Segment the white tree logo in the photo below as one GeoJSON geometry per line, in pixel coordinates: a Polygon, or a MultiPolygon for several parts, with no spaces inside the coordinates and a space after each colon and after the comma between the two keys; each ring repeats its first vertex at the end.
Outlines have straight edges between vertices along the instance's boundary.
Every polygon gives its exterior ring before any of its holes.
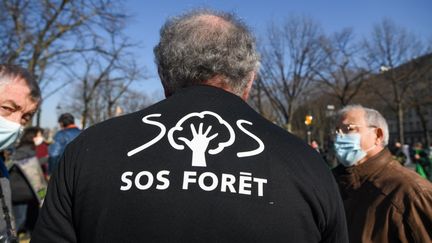
{"type": "MultiPolygon", "coordinates": [[[[168,135],[168,140],[171,146],[178,150],[184,150],[186,144],[192,150],[192,166],[201,167],[206,167],[206,151],[211,155],[219,154],[225,147],[231,146],[234,142],[236,137],[232,127],[216,113],[209,111],[191,113],[185,116],[178,121],[174,127],[169,130],[168,135]],[[209,126],[205,127],[204,123],[210,119],[214,120],[216,117],[217,122],[211,124],[217,125],[216,130],[226,128],[229,133],[218,133],[213,131],[213,126],[209,126]],[[192,133],[187,133],[188,130],[183,128],[189,124],[190,132],[192,133]],[[209,149],[209,146],[216,147],[209,149]],[[221,142],[215,142],[219,140],[221,142]]],[[[142,122],[149,125],[158,127],[160,131],[158,135],[142,145],[131,150],[127,154],[128,157],[132,156],[150,147],[158,142],[165,136],[167,129],[165,125],[155,119],[160,118],[163,114],[150,114],[142,117],[142,122]]],[[[255,156],[263,152],[265,147],[263,141],[246,128],[244,124],[252,126],[252,122],[241,119],[236,122],[237,127],[245,134],[256,142],[258,146],[251,150],[243,151],[237,153],[237,157],[241,158],[255,156]]]]}
{"type": "Polygon", "coordinates": [[[205,128],[203,123],[199,123],[198,128],[191,122],[190,127],[192,134],[192,138],[180,137],[176,138],[182,142],[186,145],[192,150],[192,166],[201,167],[207,167],[205,153],[206,155],[207,149],[209,154],[214,155],[219,153],[226,147],[230,146],[234,143],[235,139],[235,135],[234,131],[230,125],[217,114],[213,112],[209,111],[204,111],[202,112],[197,112],[188,114],[178,121],[175,127],[171,128],[168,133],[168,140],[172,147],[178,150],[183,150],[185,146],[176,142],[173,135],[177,132],[183,131],[184,122],[193,117],[198,117],[202,119],[207,115],[215,117],[221,125],[225,126],[228,131],[229,135],[228,140],[219,142],[217,148],[208,149],[210,142],[214,139],[218,137],[219,133],[212,133],[212,125],[205,128]]]}

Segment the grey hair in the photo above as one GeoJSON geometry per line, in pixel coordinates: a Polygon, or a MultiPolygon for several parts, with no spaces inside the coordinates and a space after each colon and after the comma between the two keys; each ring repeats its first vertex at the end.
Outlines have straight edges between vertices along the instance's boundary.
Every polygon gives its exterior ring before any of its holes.
{"type": "Polygon", "coordinates": [[[339,110],[337,114],[338,118],[342,117],[347,113],[353,110],[362,109],[365,113],[365,120],[367,124],[367,125],[376,127],[381,129],[383,133],[383,140],[382,145],[384,146],[388,145],[389,138],[389,134],[388,125],[385,119],[377,110],[370,108],[363,107],[362,105],[349,105],[342,108],[344,109],[339,110]]]}
{"type": "Polygon", "coordinates": [[[22,79],[26,84],[30,90],[30,96],[33,101],[38,102],[40,101],[41,97],[41,92],[38,84],[34,76],[29,72],[25,69],[21,67],[16,65],[6,64],[0,64],[0,87],[9,83],[16,79],[22,79]]]}
{"type": "Polygon", "coordinates": [[[195,10],[185,14],[169,19],[160,30],[160,42],[154,47],[155,61],[158,68],[158,72],[167,94],[171,94],[180,88],[203,83],[212,78],[218,76],[222,77],[223,84],[228,86],[239,96],[247,85],[248,80],[252,78],[251,74],[259,69],[259,56],[257,51],[254,37],[246,25],[234,15],[229,13],[217,12],[210,10],[195,10]]]}

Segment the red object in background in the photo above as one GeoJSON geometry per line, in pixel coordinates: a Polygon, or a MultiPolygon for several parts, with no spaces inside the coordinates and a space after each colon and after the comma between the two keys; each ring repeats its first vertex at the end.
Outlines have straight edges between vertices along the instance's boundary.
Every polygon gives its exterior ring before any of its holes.
{"type": "Polygon", "coordinates": [[[45,177],[48,181],[48,155],[49,157],[48,150],[48,144],[44,142],[35,147],[36,152],[36,156],[41,164],[41,167],[43,171],[45,177]]]}
{"type": "Polygon", "coordinates": [[[39,160],[39,158],[43,158],[48,157],[48,144],[44,142],[43,143],[37,146],[36,147],[36,156],[39,160]]]}

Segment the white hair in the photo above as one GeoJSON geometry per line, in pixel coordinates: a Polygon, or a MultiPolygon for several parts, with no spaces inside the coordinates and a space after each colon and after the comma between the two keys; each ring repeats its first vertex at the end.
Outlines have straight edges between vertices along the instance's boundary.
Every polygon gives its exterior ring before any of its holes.
{"type": "Polygon", "coordinates": [[[369,126],[373,126],[381,129],[383,133],[383,138],[382,145],[384,146],[388,145],[389,138],[389,134],[388,125],[385,119],[377,110],[370,108],[363,107],[362,105],[349,105],[342,108],[344,109],[339,110],[337,114],[339,118],[343,116],[350,111],[359,109],[364,111],[365,113],[365,120],[367,125],[369,126]]]}
{"type": "Polygon", "coordinates": [[[255,38],[247,26],[238,18],[233,14],[208,10],[196,10],[177,17],[169,19],[162,28],[160,32],[160,41],[154,49],[155,59],[160,77],[166,91],[171,94],[181,88],[197,84],[201,84],[217,76],[223,77],[223,83],[228,85],[234,93],[241,96],[248,84],[248,82],[252,77],[252,73],[259,69],[259,55],[255,43],[255,38]]]}

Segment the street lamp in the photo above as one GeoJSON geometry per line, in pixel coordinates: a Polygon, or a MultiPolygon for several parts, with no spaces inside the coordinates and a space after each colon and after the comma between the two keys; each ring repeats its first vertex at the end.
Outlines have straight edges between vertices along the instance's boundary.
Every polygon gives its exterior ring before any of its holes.
{"type": "Polygon", "coordinates": [[[307,115],[305,116],[305,120],[304,122],[307,127],[307,143],[310,144],[311,142],[311,127],[313,120],[313,116],[311,115],[307,115]]]}
{"type": "Polygon", "coordinates": [[[306,115],[305,118],[305,124],[308,126],[312,125],[313,117],[312,115],[306,115]]]}

